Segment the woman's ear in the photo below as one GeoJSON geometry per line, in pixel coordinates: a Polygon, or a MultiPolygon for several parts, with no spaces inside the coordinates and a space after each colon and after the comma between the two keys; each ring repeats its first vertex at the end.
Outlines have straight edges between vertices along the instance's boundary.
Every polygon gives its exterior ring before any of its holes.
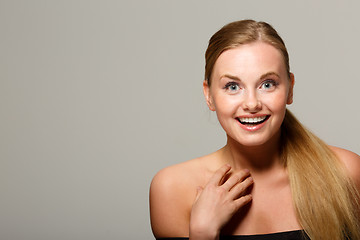
{"type": "Polygon", "coordinates": [[[210,92],[210,87],[207,81],[205,79],[203,82],[203,91],[206,101],[206,102],[208,106],[211,111],[215,111],[215,108],[213,104],[212,98],[210,92]]]}
{"type": "Polygon", "coordinates": [[[295,78],[293,73],[290,73],[290,79],[289,90],[287,100],[287,104],[292,104],[293,102],[293,90],[295,82],[295,78]]]}

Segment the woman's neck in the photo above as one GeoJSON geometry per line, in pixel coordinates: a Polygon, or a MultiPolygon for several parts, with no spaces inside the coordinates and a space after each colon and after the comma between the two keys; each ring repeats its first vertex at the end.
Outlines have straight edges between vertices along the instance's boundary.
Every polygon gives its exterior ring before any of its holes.
{"type": "Polygon", "coordinates": [[[222,160],[227,163],[230,164],[235,171],[238,170],[247,168],[254,173],[259,173],[268,172],[279,168],[284,169],[284,164],[281,159],[280,154],[279,146],[280,138],[280,134],[275,135],[271,140],[264,144],[257,146],[244,146],[229,137],[226,146],[221,150],[222,154],[222,160]]]}

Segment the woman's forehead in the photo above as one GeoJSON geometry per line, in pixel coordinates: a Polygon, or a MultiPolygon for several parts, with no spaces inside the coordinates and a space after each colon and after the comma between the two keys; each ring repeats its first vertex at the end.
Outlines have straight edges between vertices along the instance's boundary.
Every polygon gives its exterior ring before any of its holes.
{"type": "Polygon", "coordinates": [[[218,58],[215,63],[213,71],[214,77],[224,74],[238,75],[251,74],[259,74],[259,72],[267,72],[271,71],[274,72],[278,72],[278,74],[286,74],[286,69],[284,59],[281,52],[270,44],[263,42],[253,42],[255,43],[246,44],[224,51],[218,58]]]}

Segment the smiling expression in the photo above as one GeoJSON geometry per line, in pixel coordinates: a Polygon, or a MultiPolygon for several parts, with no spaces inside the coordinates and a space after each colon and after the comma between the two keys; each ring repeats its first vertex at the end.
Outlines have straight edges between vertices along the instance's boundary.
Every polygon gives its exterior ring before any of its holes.
{"type": "Polygon", "coordinates": [[[204,80],[204,93],[210,110],[216,111],[218,119],[228,136],[244,146],[255,146],[263,144],[271,140],[279,131],[284,118],[287,104],[291,104],[292,100],[294,79],[293,75],[287,73],[282,54],[275,48],[269,44],[259,41],[253,43],[241,45],[223,52],[216,61],[213,69],[210,86],[204,80]]]}

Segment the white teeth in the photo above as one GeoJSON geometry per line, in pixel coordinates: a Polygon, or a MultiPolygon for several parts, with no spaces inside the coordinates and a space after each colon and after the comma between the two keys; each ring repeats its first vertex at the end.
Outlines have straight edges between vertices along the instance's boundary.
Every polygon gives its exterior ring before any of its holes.
{"type": "Polygon", "coordinates": [[[265,116],[261,116],[263,117],[248,118],[247,117],[243,118],[239,118],[239,119],[241,122],[250,123],[257,123],[262,121],[267,117],[265,116]]]}

